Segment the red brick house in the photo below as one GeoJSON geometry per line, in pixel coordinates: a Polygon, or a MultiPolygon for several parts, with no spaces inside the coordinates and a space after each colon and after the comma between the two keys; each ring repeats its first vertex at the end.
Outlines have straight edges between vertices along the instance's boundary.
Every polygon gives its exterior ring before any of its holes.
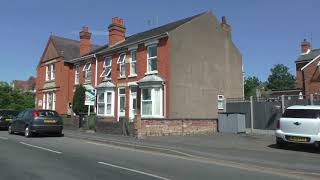
{"type": "Polygon", "coordinates": [[[32,76],[30,76],[28,80],[13,80],[12,82],[12,86],[14,89],[18,89],[24,92],[35,92],[35,90],[36,78],[32,76]]]}
{"type": "Polygon", "coordinates": [[[300,89],[303,94],[308,96],[311,94],[320,94],[320,49],[311,49],[311,45],[305,38],[304,40],[301,44],[301,53],[296,61],[295,60],[296,66],[297,90],[298,89],[300,89]]]}
{"type": "MultiPolygon", "coordinates": [[[[136,113],[140,112],[142,119],[164,120],[193,119],[216,119],[218,112],[224,109],[224,98],[243,97],[242,58],[239,51],[232,41],[231,36],[231,26],[227,24],[225,16],[220,23],[211,12],[206,12],[129,36],[125,35],[126,29],[123,19],[117,18],[112,18],[112,22],[108,27],[108,44],[95,50],[90,49],[90,33],[86,26],[80,34],[80,46],[87,51],[80,56],[64,57],[57,52],[49,58],[41,58],[49,60],[39,63],[37,79],[37,98],[39,99],[37,108],[48,108],[42,104],[45,102],[43,93],[47,92],[44,87],[45,70],[46,66],[52,59],[56,59],[63,71],[59,71],[61,78],[61,83],[56,82],[55,87],[57,94],[55,99],[56,103],[56,110],[60,113],[66,112],[67,103],[71,102],[74,87],[78,84],[83,84],[88,88],[94,88],[96,92],[96,109],[97,115],[106,121],[117,121],[121,118],[133,120],[136,113]]],[[[52,51],[56,51],[52,42],[52,51]]],[[[56,74],[58,79],[58,70],[56,74]]]]}

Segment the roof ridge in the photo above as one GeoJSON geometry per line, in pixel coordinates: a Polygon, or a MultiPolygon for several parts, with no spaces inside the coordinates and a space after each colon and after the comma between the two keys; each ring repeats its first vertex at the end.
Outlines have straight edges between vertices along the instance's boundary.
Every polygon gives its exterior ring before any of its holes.
{"type": "MultiPolygon", "coordinates": [[[[62,40],[72,41],[78,43],[80,43],[80,40],[77,40],[73,39],[60,36],[54,35],[50,35],[50,37],[55,38],[64,39],[62,40]]],[[[91,44],[91,46],[99,46],[100,47],[104,45],[95,44],[91,44]]]]}

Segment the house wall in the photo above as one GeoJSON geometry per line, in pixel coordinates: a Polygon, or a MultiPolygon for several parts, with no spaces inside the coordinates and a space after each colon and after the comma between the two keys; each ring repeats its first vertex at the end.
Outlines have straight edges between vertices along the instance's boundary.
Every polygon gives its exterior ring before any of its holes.
{"type": "Polygon", "coordinates": [[[304,71],[305,87],[305,95],[309,96],[311,94],[320,94],[320,83],[319,69],[317,65],[319,63],[320,59],[319,57],[317,60],[316,60],[303,70],[304,71]]]}
{"type": "Polygon", "coordinates": [[[222,30],[220,25],[216,18],[210,13],[206,13],[181,26],[169,34],[170,45],[169,58],[170,100],[169,104],[170,108],[169,113],[169,118],[217,118],[218,109],[217,108],[217,95],[223,95],[227,98],[234,97],[243,97],[243,88],[242,59],[241,54],[231,41],[231,36],[222,30]]]}
{"type": "Polygon", "coordinates": [[[301,68],[305,66],[308,62],[304,62],[306,63],[296,63],[296,88],[301,89],[303,89],[303,74],[301,70],[301,68]]]}

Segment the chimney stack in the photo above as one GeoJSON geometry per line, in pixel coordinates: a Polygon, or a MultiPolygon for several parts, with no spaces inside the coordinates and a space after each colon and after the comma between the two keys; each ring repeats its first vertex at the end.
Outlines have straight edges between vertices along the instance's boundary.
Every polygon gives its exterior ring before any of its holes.
{"type": "Polygon", "coordinates": [[[125,30],[126,30],[123,19],[117,17],[113,17],[112,19],[112,23],[108,26],[109,36],[109,46],[112,46],[119,42],[124,40],[125,38],[125,30]]]}
{"type": "Polygon", "coordinates": [[[80,56],[81,56],[90,52],[91,48],[91,33],[89,31],[87,26],[83,26],[82,30],[83,31],[79,32],[80,40],[80,56]]]}
{"type": "Polygon", "coordinates": [[[301,41],[301,53],[308,53],[309,50],[311,50],[311,45],[305,38],[302,43],[301,41]]]}
{"type": "Polygon", "coordinates": [[[225,16],[222,16],[221,25],[222,28],[225,32],[230,33],[231,33],[231,26],[228,24],[225,16]]]}

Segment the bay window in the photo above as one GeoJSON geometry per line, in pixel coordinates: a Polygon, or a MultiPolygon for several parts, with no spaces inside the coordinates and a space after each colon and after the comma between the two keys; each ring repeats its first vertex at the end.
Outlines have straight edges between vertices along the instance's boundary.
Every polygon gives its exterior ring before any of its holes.
{"type": "Polygon", "coordinates": [[[163,100],[162,89],[159,87],[151,88],[143,88],[142,91],[141,105],[142,111],[142,116],[159,117],[163,117],[163,106],[162,104],[163,100]]]}
{"type": "Polygon", "coordinates": [[[150,73],[157,72],[157,45],[150,45],[149,47],[148,45],[147,51],[148,67],[147,72],[150,73]]]}
{"type": "Polygon", "coordinates": [[[98,105],[97,111],[97,115],[104,116],[113,116],[114,114],[114,109],[113,111],[114,103],[114,91],[112,90],[108,90],[106,91],[102,91],[98,92],[97,96],[97,107],[98,105]]]}
{"type": "Polygon", "coordinates": [[[120,54],[120,55],[117,62],[120,66],[120,77],[125,77],[125,70],[126,72],[125,61],[126,55],[124,53],[120,54]]]}

